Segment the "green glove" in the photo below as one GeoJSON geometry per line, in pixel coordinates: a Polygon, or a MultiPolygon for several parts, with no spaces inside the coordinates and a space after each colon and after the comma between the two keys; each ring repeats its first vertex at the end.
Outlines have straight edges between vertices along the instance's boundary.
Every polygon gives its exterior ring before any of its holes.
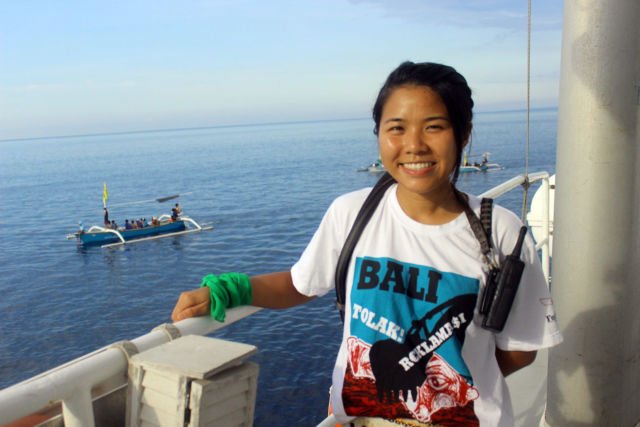
{"type": "Polygon", "coordinates": [[[210,291],[210,311],[211,317],[218,321],[223,322],[225,318],[226,308],[231,308],[243,305],[251,305],[252,301],[252,291],[249,276],[241,273],[225,273],[218,275],[211,274],[204,276],[200,287],[207,286],[210,291]]]}

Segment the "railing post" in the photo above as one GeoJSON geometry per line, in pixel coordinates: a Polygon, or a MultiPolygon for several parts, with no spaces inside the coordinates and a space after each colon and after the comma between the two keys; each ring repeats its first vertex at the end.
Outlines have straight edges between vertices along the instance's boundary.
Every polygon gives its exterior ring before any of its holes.
{"type": "Polygon", "coordinates": [[[73,395],[66,399],[64,399],[62,403],[64,423],[66,427],[94,427],[95,423],[94,418],[93,408],[90,390],[86,389],[78,389],[73,395]]]}
{"type": "Polygon", "coordinates": [[[547,177],[542,180],[541,186],[543,193],[543,201],[544,205],[543,210],[542,235],[547,237],[545,242],[541,249],[541,256],[542,268],[548,284],[550,281],[550,264],[549,260],[550,254],[550,219],[550,190],[549,177],[547,177]]]}

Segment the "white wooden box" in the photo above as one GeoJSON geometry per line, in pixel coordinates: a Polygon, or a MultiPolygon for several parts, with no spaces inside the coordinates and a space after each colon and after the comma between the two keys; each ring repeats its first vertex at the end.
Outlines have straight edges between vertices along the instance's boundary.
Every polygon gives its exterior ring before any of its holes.
{"type": "Polygon", "coordinates": [[[244,360],[258,350],[255,346],[194,335],[188,335],[136,355],[130,359],[127,404],[127,426],[132,427],[239,426],[252,426],[254,414],[257,387],[258,365],[244,360]]]}

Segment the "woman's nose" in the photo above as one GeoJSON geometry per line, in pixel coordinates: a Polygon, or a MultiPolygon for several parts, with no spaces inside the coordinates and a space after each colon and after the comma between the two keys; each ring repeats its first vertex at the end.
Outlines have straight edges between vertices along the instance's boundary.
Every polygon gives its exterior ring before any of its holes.
{"type": "Polygon", "coordinates": [[[405,149],[409,152],[422,152],[428,150],[428,145],[424,133],[419,129],[411,129],[405,133],[405,137],[403,143],[405,149]]]}

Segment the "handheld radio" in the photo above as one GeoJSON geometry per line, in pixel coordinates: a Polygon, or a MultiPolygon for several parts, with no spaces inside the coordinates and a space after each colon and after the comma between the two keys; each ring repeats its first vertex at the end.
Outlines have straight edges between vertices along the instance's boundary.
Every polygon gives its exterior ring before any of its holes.
{"type": "Polygon", "coordinates": [[[487,276],[487,282],[480,306],[480,313],[485,314],[481,324],[483,328],[497,332],[501,332],[503,329],[512,306],[522,275],[524,267],[524,263],[520,258],[521,249],[527,232],[527,226],[522,226],[520,230],[518,238],[512,254],[507,256],[500,269],[492,269],[487,276]]]}

